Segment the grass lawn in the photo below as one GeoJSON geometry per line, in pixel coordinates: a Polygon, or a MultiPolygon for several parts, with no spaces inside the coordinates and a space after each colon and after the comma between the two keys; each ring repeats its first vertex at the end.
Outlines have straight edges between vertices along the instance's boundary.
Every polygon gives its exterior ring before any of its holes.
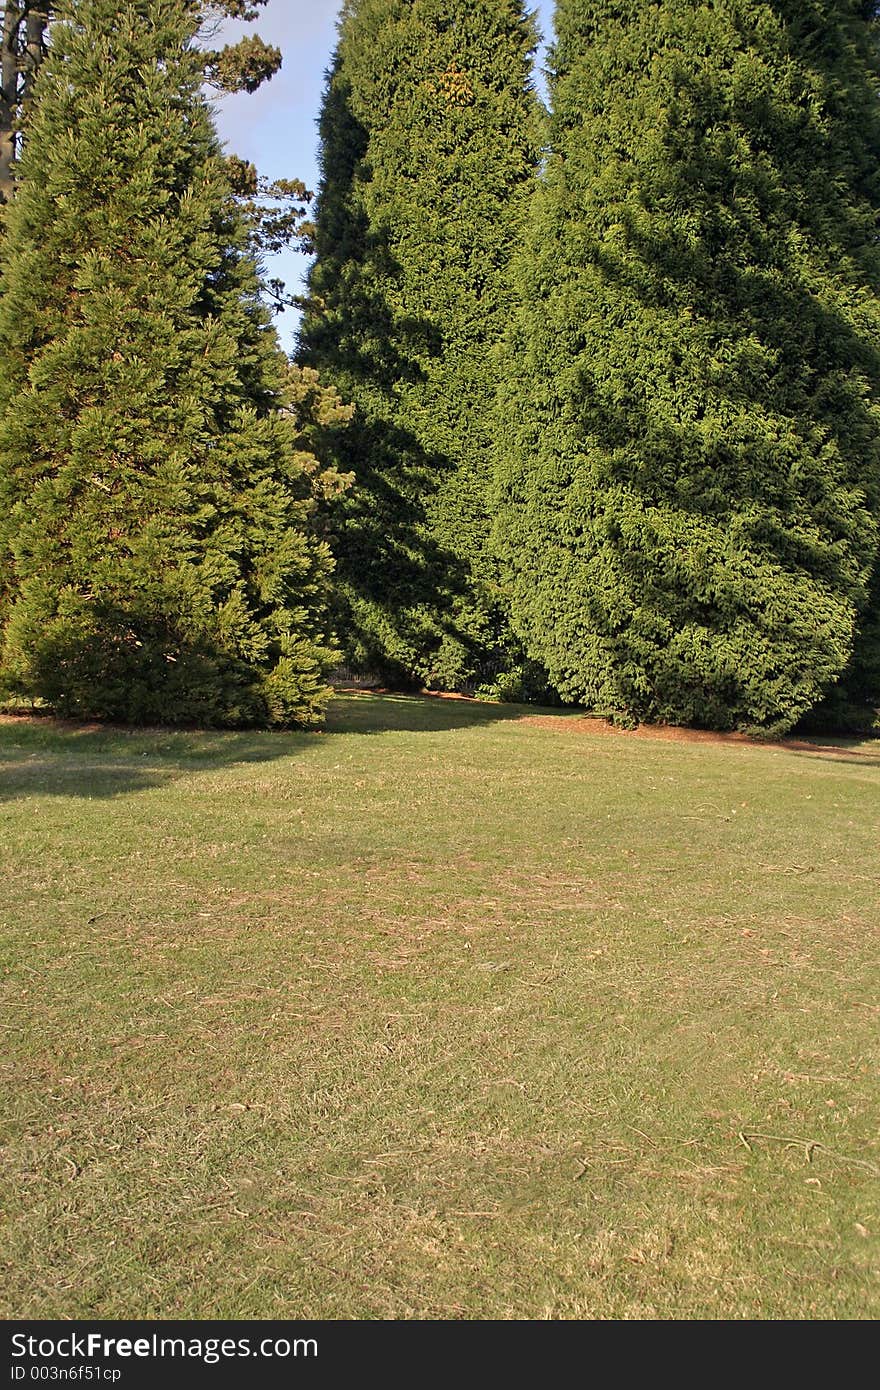
{"type": "Polygon", "coordinates": [[[456,701],[352,694],[336,699],[327,734],[132,733],[24,720],[0,723],[0,951],[2,1040],[2,1314],[8,1317],[651,1318],[861,1318],[880,1314],[880,1146],[877,1135],[880,883],[880,744],[786,747],[615,734],[575,717],[456,701]]]}

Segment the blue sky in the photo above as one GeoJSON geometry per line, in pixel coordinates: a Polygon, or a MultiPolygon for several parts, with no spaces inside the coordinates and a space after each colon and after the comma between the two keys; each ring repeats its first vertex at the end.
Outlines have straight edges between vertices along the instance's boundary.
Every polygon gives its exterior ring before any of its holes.
{"type": "MultiPolygon", "coordinates": [[[[282,49],[285,61],[280,73],[255,94],[228,96],[217,102],[216,111],[219,131],[229,150],[253,161],[269,177],[300,177],[313,189],[317,181],[317,120],[326,69],[334,46],[340,0],[270,0],[256,25],[227,24],[225,31],[231,39],[251,29],[282,49]]],[[[294,287],[299,284],[305,265],[303,258],[289,253],[273,259],[272,269],[294,287]]],[[[541,0],[536,6],[542,31],[549,32],[553,0],[541,0]]],[[[291,347],[296,315],[289,314],[278,322],[286,347],[291,347]]]]}

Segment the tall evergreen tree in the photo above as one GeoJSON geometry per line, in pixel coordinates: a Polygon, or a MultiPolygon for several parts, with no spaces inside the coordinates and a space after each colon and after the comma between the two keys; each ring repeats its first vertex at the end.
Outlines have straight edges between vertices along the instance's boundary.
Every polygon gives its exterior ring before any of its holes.
{"type": "Polygon", "coordinates": [[[353,425],[337,443],[340,458],[357,482],[338,510],[334,544],[350,660],[394,678],[457,687],[504,640],[495,569],[487,554],[491,405],[496,385],[493,352],[510,313],[509,262],[519,237],[537,163],[539,105],[529,82],[535,32],[521,0],[347,0],[342,12],[338,47],[328,80],[321,123],[322,175],[316,218],[316,256],[302,338],[302,356],[358,408],[353,425]]]}
{"type": "MultiPolygon", "coordinates": [[[[0,203],[8,202],[14,190],[13,172],[17,137],[31,99],[36,73],[46,51],[49,25],[59,7],[53,0],[2,0],[0,27],[0,203]]],[[[278,48],[267,44],[256,35],[249,35],[218,50],[203,49],[206,79],[220,91],[254,91],[281,67],[282,56],[278,48]]],[[[207,26],[224,18],[253,21],[268,0],[187,0],[189,9],[207,26]]]]}
{"type": "Polygon", "coordinates": [[[202,95],[203,58],[194,45],[194,8],[183,0],[64,0],[37,81],[35,108],[22,160],[20,189],[7,216],[0,320],[0,669],[6,689],[44,699],[67,713],[142,721],[309,724],[320,718],[326,694],[324,673],[333,655],[326,638],[325,598],[331,564],[328,546],[314,530],[315,507],[340,479],[317,465],[304,446],[301,381],[291,376],[260,301],[257,269],[244,250],[248,230],[231,197],[225,162],[202,95]]]}
{"type": "Polygon", "coordinates": [[[519,281],[521,305],[503,397],[498,546],[505,559],[518,629],[566,698],[627,718],[782,731],[837,683],[850,660],[877,555],[880,511],[880,236],[880,133],[875,5],[864,0],[662,0],[559,0],[552,66],[552,153],[537,201],[519,281]]]}

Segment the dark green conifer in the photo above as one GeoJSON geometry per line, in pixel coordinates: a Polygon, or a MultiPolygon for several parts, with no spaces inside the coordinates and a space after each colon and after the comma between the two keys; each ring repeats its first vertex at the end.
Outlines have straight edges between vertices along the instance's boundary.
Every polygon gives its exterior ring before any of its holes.
{"type": "Polygon", "coordinates": [[[130,720],[227,724],[311,724],[322,716],[330,660],[324,603],[332,564],[326,541],[314,532],[313,515],[322,495],[338,488],[338,476],[320,469],[304,448],[294,381],[260,302],[257,269],[244,250],[248,230],[232,199],[223,157],[202,95],[203,58],[194,45],[195,8],[183,0],[69,0],[57,7],[50,51],[39,72],[36,99],[5,239],[0,324],[0,666],[7,691],[42,699],[64,713],[130,720]]]}
{"type": "Polygon", "coordinates": [[[350,661],[397,680],[427,682],[453,689],[484,664],[498,662],[506,631],[494,565],[487,553],[491,441],[490,412],[496,386],[494,351],[510,315],[509,263],[519,235],[537,161],[538,103],[529,83],[535,31],[521,0],[350,0],[343,6],[338,47],[328,81],[321,124],[323,174],[317,209],[316,255],[301,355],[358,408],[353,424],[337,443],[340,461],[357,481],[338,509],[333,539],[350,661]]]}
{"type": "Polygon", "coordinates": [[[868,584],[877,558],[880,509],[880,236],[880,136],[876,7],[861,0],[664,0],[559,0],[552,77],[552,153],[537,201],[520,277],[521,308],[503,401],[498,543],[511,585],[516,627],[566,698],[621,717],[776,731],[787,729],[838,682],[851,660],[859,623],[867,634],[868,584]]]}

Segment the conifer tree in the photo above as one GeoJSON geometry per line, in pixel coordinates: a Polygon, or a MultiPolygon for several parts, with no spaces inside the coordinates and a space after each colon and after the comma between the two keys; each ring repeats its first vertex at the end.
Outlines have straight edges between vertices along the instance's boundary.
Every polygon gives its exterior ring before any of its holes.
{"type": "Polygon", "coordinates": [[[697,5],[684,0],[559,0],[551,79],[551,152],[519,274],[521,304],[502,397],[498,545],[512,589],[516,625],[565,698],[620,717],[771,731],[786,730],[840,680],[853,654],[854,635],[865,622],[880,519],[880,310],[880,133],[875,5],[852,0],[723,0],[697,5]]]}
{"type": "Polygon", "coordinates": [[[35,108],[4,242],[0,327],[0,669],[6,690],[44,700],[64,713],[138,721],[305,725],[320,719],[327,692],[324,676],[333,654],[326,635],[325,597],[332,563],[326,541],[315,531],[315,508],[342,483],[308,452],[308,393],[289,371],[260,301],[257,268],[244,250],[248,229],[231,196],[224,159],[201,90],[204,61],[194,45],[193,8],[181,0],[68,0],[58,7],[50,51],[39,72],[35,108]]]}
{"type": "MultiPolygon", "coordinates": [[[[0,0],[0,185],[0,203],[9,201],[14,189],[13,171],[17,137],[31,100],[36,73],[46,52],[49,25],[59,7],[53,0],[0,0]]],[[[219,91],[254,91],[277,72],[283,62],[280,50],[266,43],[257,35],[249,35],[220,49],[203,49],[206,80],[219,91]]],[[[268,0],[187,0],[189,10],[209,29],[223,18],[253,21],[268,0]]]]}
{"type": "Polygon", "coordinates": [[[427,682],[453,689],[486,662],[498,661],[505,634],[494,564],[487,555],[491,407],[496,384],[493,354],[510,312],[509,264],[520,232],[537,162],[539,105],[529,83],[535,32],[521,0],[347,0],[341,17],[338,47],[328,80],[321,122],[322,176],[316,215],[316,253],[302,338],[302,356],[357,407],[354,423],[336,443],[342,465],[357,479],[338,511],[334,535],[342,609],[339,621],[352,663],[399,681],[427,682]]]}

